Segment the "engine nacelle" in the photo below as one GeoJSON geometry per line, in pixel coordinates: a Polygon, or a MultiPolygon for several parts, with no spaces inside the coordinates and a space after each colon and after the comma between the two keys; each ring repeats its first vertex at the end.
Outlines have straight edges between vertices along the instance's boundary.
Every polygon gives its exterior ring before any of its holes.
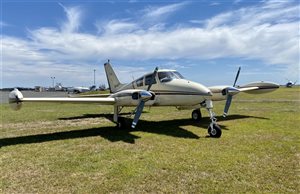
{"type": "Polygon", "coordinates": [[[259,82],[253,82],[239,87],[237,88],[244,92],[251,94],[259,94],[271,92],[279,88],[279,85],[275,83],[271,82],[266,82],[263,81],[259,82]],[[250,88],[252,87],[257,87],[257,89],[243,91],[244,88],[250,88]]]}
{"type": "Polygon", "coordinates": [[[15,88],[14,90],[9,93],[9,102],[10,106],[13,110],[17,110],[21,109],[22,105],[23,94],[17,89],[15,88]]]}
{"type": "Polygon", "coordinates": [[[153,92],[144,90],[136,89],[129,89],[127,90],[123,90],[119,92],[113,94],[109,97],[112,97],[116,99],[116,104],[119,106],[135,106],[139,104],[140,100],[144,101],[146,106],[150,106],[154,104],[155,100],[155,95],[153,92]]]}
{"type": "Polygon", "coordinates": [[[226,99],[228,94],[232,95],[233,96],[239,93],[240,92],[239,89],[231,86],[211,86],[213,87],[209,87],[209,88],[211,91],[213,95],[211,99],[214,101],[224,100],[226,99]]]}

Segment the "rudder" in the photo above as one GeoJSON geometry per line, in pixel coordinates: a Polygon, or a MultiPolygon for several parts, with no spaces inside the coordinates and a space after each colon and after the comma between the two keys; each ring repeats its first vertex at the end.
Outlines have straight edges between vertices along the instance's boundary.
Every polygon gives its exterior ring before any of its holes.
{"type": "Polygon", "coordinates": [[[108,62],[104,64],[104,66],[108,82],[108,83],[110,90],[111,93],[115,93],[123,84],[121,84],[114,71],[108,59],[108,62]]]}

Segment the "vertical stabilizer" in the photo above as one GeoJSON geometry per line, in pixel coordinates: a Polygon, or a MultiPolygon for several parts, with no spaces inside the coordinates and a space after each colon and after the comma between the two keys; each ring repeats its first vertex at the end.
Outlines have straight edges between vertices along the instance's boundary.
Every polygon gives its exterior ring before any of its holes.
{"type": "Polygon", "coordinates": [[[114,71],[108,60],[108,62],[104,64],[104,66],[108,82],[108,83],[110,90],[111,93],[114,93],[124,85],[122,84],[121,84],[114,71]]]}

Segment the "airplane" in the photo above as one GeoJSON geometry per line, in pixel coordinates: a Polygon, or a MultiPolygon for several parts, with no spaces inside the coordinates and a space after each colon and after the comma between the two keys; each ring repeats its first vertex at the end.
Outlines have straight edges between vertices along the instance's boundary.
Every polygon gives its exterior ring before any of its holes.
{"type": "Polygon", "coordinates": [[[147,74],[127,84],[122,84],[116,75],[111,65],[109,59],[104,65],[105,70],[110,90],[110,94],[96,94],[77,97],[53,98],[24,98],[22,94],[19,90],[15,89],[9,94],[9,102],[13,110],[18,110],[22,107],[22,102],[54,102],[77,103],[93,103],[105,105],[113,105],[114,109],[113,120],[117,125],[118,128],[123,128],[127,126],[124,118],[119,115],[124,107],[136,107],[133,113],[134,115],[131,127],[135,128],[145,106],[174,106],[178,109],[194,109],[192,112],[192,119],[196,121],[201,120],[202,116],[200,108],[207,108],[211,122],[208,126],[208,133],[210,137],[218,138],[221,137],[222,131],[217,122],[213,108],[213,101],[226,100],[223,117],[227,115],[233,96],[241,92],[254,93],[262,93],[274,91],[275,89],[280,88],[278,84],[270,82],[255,82],[242,86],[235,86],[241,69],[240,67],[238,71],[233,86],[217,86],[207,87],[201,84],[185,79],[177,70],[163,69],[156,67],[154,71],[147,74]]]}
{"type": "Polygon", "coordinates": [[[296,84],[297,82],[298,81],[292,82],[292,81],[287,79],[288,82],[287,82],[285,86],[290,88],[296,84]]]}
{"type": "Polygon", "coordinates": [[[77,87],[73,87],[67,88],[67,92],[70,93],[76,93],[74,94],[82,93],[90,91],[96,91],[96,86],[94,85],[90,87],[83,87],[81,86],[77,87]]]}

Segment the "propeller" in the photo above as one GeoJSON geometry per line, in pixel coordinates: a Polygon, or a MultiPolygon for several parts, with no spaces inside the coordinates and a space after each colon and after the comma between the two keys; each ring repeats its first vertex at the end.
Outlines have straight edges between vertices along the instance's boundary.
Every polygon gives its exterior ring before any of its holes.
{"type": "Polygon", "coordinates": [[[140,101],[136,109],[134,118],[132,124],[132,129],[133,127],[134,129],[138,122],[144,107],[146,101],[150,100],[152,96],[152,95],[149,91],[151,88],[153,83],[155,83],[155,79],[158,69],[158,67],[156,67],[152,75],[150,84],[149,85],[146,91],[141,91],[139,94],[140,101]]]}
{"type": "Polygon", "coordinates": [[[226,88],[226,92],[227,96],[226,103],[224,109],[223,117],[226,117],[228,113],[228,111],[230,107],[232,99],[232,96],[238,93],[239,91],[236,87],[235,89],[236,83],[237,81],[240,73],[241,67],[239,67],[238,72],[237,72],[233,86],[234,87],[230,87],[226,88]]]}

